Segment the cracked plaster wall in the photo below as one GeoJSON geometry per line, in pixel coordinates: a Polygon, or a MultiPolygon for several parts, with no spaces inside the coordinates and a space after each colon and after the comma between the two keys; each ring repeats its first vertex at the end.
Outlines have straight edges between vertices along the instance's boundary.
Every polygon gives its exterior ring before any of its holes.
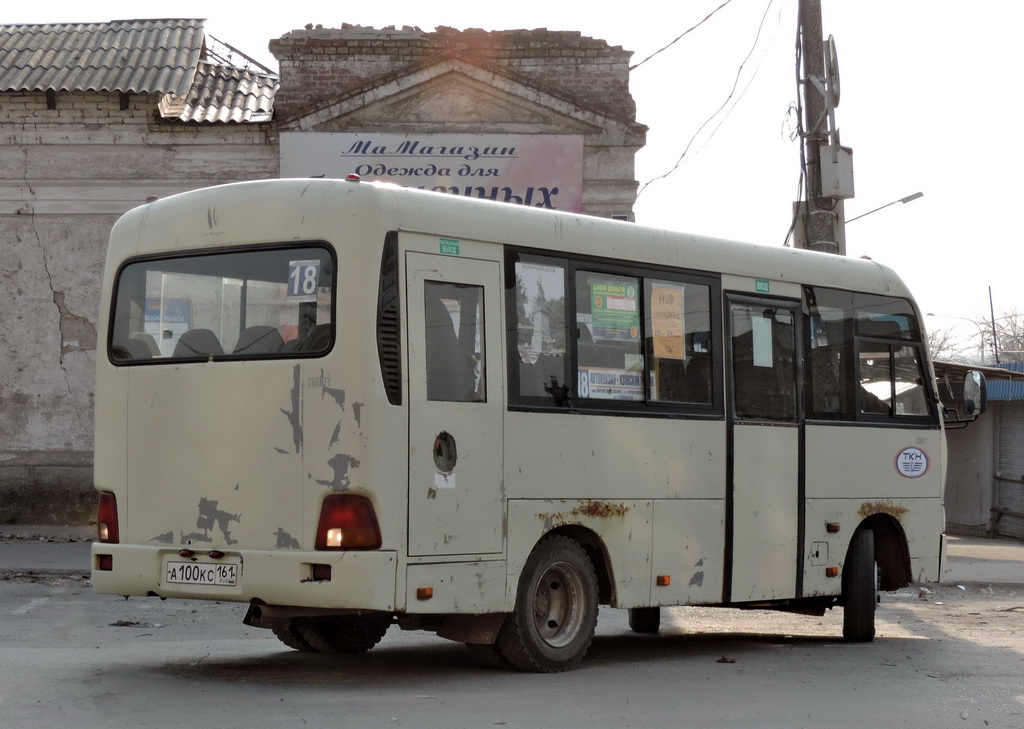
{"type": "Polygon", "coordinates": [[[44,93],[0,92],[0,522],[83,523],[95,518],[95,494],[92,487],[93,402],[100,286],[109,231],[119,216],[151,195],[164,196],[221,182],[272,177],[277,174],[277,150],[264,126],[166,124],[153,118],[157,95],[131,95],[127,110],[116,93],[57,93],[55,109],[48,109],[44,93]]]}
{"type": "Polygon", "coordinates": [[[43,451],[52,450],[86,452],[92,449],[92,401],[96,340],[95,325],[106,238],[115,216],[77,216],[73,219],[56,216],[21,215],[0,217],[0,275],[0,342],[10,365],[0,369],[0,440],[4,452],[43,451]]]}

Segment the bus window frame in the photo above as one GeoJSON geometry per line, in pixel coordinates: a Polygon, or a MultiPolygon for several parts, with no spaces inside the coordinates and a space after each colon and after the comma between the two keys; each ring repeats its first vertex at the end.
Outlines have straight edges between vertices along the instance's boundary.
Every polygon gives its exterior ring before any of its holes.
{"type": "MultiPolygon", "coordinates": [[[[849,425],[867,425],[873,427],[919,427],[931,429],[940,427],[938,412],[935,403],[937,394],[926,366],[928,359],[922,335],[920,315],[912,301],[906,298],[819,285],[803,284],[802,300],[803,337],[813,336],[813,320],[822,294],[827,294],[830,300],[823,304],[831,310],[844,310],[842,351],[848,359],[842,375],[847,379],[845,395],[850,401],[850,411],[837,413],[833,416],[811,410],[814,368],[809,360],[814,349],[805,341],[803,386],[806,419],[816,424],[849,425]],[[924,398],[929,411],[926,415],[897,414],[892,406],[887,413],[864,411],[863,406],[861,352],[871,346],[885,347],[892,359],[897,349],[912,348],[916,354],[924,389],[924,398]],[[908,317],[908,328],[900,330],[900,336],[880,336],[870,333],[868,325],[900,316],[908,317]],[[875,317],[870,314],[872,303],[889,307],[894,310],[875,310],[875,317]]],[[[890,384],[894,381],[893,364],[890,360],[890,384]]]]}
{"type": "Polygon", "coordinates": [[[504,251],[507,354],[506,361],[509,411],[539,411],[644,417],[723,419],[725,415],[724,400],[724,364],[721,274],[689,269],[647,265],[551,250],[506,246],[504,251]],[[643,363],[644,396],[642,400],[616,400],[578,397],[578,379],[579,367],[578,351],[579,333],[576,323],[577,307],[577,286],[580,274],[594,274],[636,279],[638,283],[638,312],[643,363]],[[702,285],[708,291],[711,370],[711,401],[707,403],[691,403],[651,399],[650,374],[652,347],[646,328],[647,283],[651,280],[665,283],[702,285]],[[524,259],[528,262],[564,266],[564,291],[567,382],[571,383],[564,405],[555,404],[550,396],[519,395],[518,317],[516,291],[516,264],[524,259]]]}
{"type": "Polygon", "coordinates": [[[856,374],[854,381],[854,401],[856,422],[868,423],[874,426],[891,425],[901,427],[916,425],[938,428],[940,424],[930,377],[923,367],[927,360],[924,356],[924,346],[922,342],[909,339],[890,339],[874,337],[856,336],[855,352],[856,374]],[[890,399],[889,412],[879,413],[863,410],[861,352],[873,346],[883,348],[888,352],[889,357],[888,361],[890,394],[896,382],[896,358],[899,350],[905,348],[914,350],[916,354],[924,400],[928,414],[913,414],[897,413],[890,399]]]}
{"type": "Polygon", "coordinates": [[[187,364],[199,362],[234,362],[260,360],[290,360],[320,358],[332,352],[338,341],[337,317],[339,292],[338,281],[339,277],[337,252],[332,244],[322,239],[317,239],[205,248],[193,248],[168,252],[149,253],[126,258],[119,265],[111,284],[105,347],[107,362],[116,367],[142,367],[187,364]],[[175,356],[147,358],[119,359],[114,356],[118,301],[122,278],[127,268],[140,264],[248,253],[273,252],[318,248],[326,252],[332,267],[330,286],[330,321],[328,327],[330,338],[326,347],[314,350],[284,350],[266,353],[242,353],[226,352],[222,354],[188,357],[175,356]]]}

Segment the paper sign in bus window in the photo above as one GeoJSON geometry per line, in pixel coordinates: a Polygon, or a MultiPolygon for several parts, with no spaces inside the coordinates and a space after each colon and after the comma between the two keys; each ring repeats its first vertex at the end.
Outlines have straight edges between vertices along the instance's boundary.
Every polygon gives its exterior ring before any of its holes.
{"type": "Polygon", "coordinates": [[[640,401],[644,398],[643,383],[643,373],[638,370],[590,367],[579,369],[579,397],[593,399],[631,401],[640,401]]]}
{"type": "Polygon", "coordinates": [[[653,340],[653,350],[656,357],[666,359],[684,359],[686,355],[684,339],[685,327],[683,286],[663,283],[658,283],[651,286],[650,301],[651,333],[653,340]]]}
{"type": "Polygon", "coordinates": [[[639,318],[636,285],[607,281],[591,283],[591,294],[593,333],[595,339],[626,341],[636,340],[639,333],[639,318]]]}
{"type": "Polygon", "coordinates": [[[773,367],[772,320],[762,317],[755,317],[751,319],[753,340],[753,363],[755,367],[773,367]]]}

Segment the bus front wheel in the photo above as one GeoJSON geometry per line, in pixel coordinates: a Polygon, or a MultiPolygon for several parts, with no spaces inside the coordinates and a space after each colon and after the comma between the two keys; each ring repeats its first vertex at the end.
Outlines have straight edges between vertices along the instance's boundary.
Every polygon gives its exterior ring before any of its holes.
{"type": "Polygon", "coordinates": [[[515,609],[507,618],[498,636],[498,648],[509,663],[520,670],[539,672],[554,672],[572,669],[580,663],[590,646],[596,626],[598,610],[598,590],[596,574],[592,563],[585,551],[576,541],[563,536],[552,536],[540,541],[528,559],[519,580],[515,609]]]}
{"type": "Polygon", "coordinates": [[[875,633],[875,612],[877,601],[877,577],[874,553],[874,532],[869,529],[859,529],[853,536],[842,575],[842,595],[844,608],[843,623],[843,638],[849,641],[866,642],[873,640],[875,633]]]}

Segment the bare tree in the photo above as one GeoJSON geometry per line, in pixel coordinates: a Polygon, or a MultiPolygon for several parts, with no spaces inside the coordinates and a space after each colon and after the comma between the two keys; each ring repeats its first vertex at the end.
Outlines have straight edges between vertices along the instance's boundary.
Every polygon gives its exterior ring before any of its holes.
{"type": "Polygon", "coordinates": [[[928,331],[927,344],[932,359],[942,361],[964,363],[969,363],[977,358],[970,346],[957,338],[952,329],[946,328],[939,328],[928,331]]]}
{"type": "Polygon", "coordinates": [[[994,321],[987,318],[981,318],[974,320],[980,331],[986,348],[996,356],[991,357],[1001,363],[1016,362],[1024,362],[1024,314],[1019,313],[1015,307],[996,317],[994,321]]]}

